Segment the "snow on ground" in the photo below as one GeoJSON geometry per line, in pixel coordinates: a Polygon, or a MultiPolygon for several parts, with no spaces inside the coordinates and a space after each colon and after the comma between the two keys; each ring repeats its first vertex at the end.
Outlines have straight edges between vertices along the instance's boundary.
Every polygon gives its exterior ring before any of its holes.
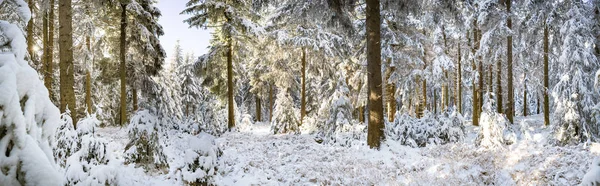
{"type": "MultiPolygon", "coordinates": [[[[537,115],[525,118],[517,118],[517,122],[522,126],[529,126],[527,132],[523,135],[523,139],[512,145],[494,149],[477,148],[473,143],[474,137],[469,137],[462,143],[414,148],[403,146],[393,141],[386,141],[379,151],[370,149],[364,145],[358,145],[351,147],[344,147],[316,143],[312,135],[272,135],[269,125],[259,123],[243,131],[227,133],[216,139],[216,143],[223,152],[215,179],[216,185],[491,185],[575,185],[580,183],[595,156],[600,156],[600,145],[596,144],[561,147],[547,145],[545,141],[549,134],[548,129],[543,126],[542,117],[537,115]]],[[[131,185],[181,185],[180,176],[172,166],[169,175],[146,173],[130,166],[128,170],[136,170],[129,174],[131,185]]],[[[118,161],[122,161],[123,148],[128,141],[126,130],[119,128],[104,128],[99,131],[100,136],[110,140],[109,149],[116,154],[114,158],[118,161]]],[[[165,150],[171,165],[175,165],[184,158],[185,145],[170,145],[165,150]]],[[[468,127],[468,135],[476,134],[478,127],[468,127]]],[[[180,143],[175,136],[172,144],[180,143]]]]}

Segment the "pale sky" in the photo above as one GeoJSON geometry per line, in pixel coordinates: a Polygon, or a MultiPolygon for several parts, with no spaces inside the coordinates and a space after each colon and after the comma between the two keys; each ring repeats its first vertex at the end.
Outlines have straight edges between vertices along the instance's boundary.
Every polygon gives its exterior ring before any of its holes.
{"type": "Polygon", "coordinates": [[[170,62],[176,41],[180,39],[180,44],[184,52],[184,56],[188,52],[193,52],[196,57],[206,53],[209,45],[210,31],[196,28],[189,28],[188,24],[183,22],[183,20],[191,16],[188,15],[180,15],[180,12],[183,11],[188,0],[160,0],[156,6],[160,9],[162,15],[159,20],[159,22],[163,28],[165,33],[166,34],[160,37],[160,41],[167,54],[166,63],[170,62]]]}

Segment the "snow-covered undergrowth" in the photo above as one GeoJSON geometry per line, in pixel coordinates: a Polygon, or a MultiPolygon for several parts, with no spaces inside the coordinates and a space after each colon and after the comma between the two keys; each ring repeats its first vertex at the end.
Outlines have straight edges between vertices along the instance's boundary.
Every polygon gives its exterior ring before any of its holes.
{"type": "Polygon", "coordinates": [[[135,163],[139,166],[142,166],[146,169],[165,170],[167,165],[166,162],[166,158],[163,152],[163,145],[160,144],[159,138],[161,134],[159,123],[159,118],[152,114],[147,110],[143,110],[137,112],[131,119],[128,128],[128,133],[130,141],[125,150],[126,163],[135,163]]]}
{"type": "MultiPolygon", "coordinates": [[[[594,156],[600,155],[600,149],[598,144],[559,147],[548,144],[549,128],[544,128],[540,115],[524,119],[518,117],[517,122],[524,126],[529,137],[523,138],[510,145],[504,145],[491,148],[484,148],[475,144],[475,137],[468,137],[458,142],[437,145],[433,143],[421,148],[414,148],[403,145],[400,141],[388,140],[383,144],[380,151],[370,149],[365,145],[357,145],[350,147],[344,147],[333,145],[318,144],[311,135],[274,135],[270,134],[268,125],[256,124],[252,130],[233,133],[226,133],[220,138],[216,139],[218,145],[223,151],[222,162],[215,180],[217,185],[284,185],[305,184],[328,185],[489,185],[575,185],[580,183],[594,156]]],[[[477,134],[480,129],[475,127],[466,127],[465,132],[469,134],[477,134]]]]}
{"type": "Polygon", "coordinates": [[[408,115],[397,112],[395,118],[396,118],[394,122],[387,123],[385,132],[387,140],[397,141],[401,144],[413,147],[424,147],[430,144],[444,144],[452,142],[459,142],[465,138],[465,130],[464,121],[461,115],[451,110],[450,110],[440,115],[435,115],[427,113],[421,118],[414,118],[408,115]]]}

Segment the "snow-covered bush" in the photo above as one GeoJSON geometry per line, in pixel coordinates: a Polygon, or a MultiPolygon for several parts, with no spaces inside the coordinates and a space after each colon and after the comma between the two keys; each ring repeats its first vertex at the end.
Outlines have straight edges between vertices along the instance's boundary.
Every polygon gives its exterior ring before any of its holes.
{"type": "Polygon", "coordinates": [[[9,0],[0,2],[3,10],[14,8],[19,16],[17,20],[10,23],[6,21],[0,20],[0,170],[0,185],[62,185],[64,180],[54,160],[52,148],[56,130],[60,122],[60,112],[51,102],[46,88],[40,80],[36,71],[30,67],[25,59],[27,53],[26,46],[26,41],[21,28],[14,23],[27,23],[31,16],[28,6],[23,0],[9,0]]]}
{"type": "Polygon", "coordinates": [[[417,119],[405,114],[398,112],[396,114],[394,122],[386,123],[386,128],[385,132],[387,140],[392,140],[399,141],[401,144],[413,147],[424,147],[429,144],[444,144],[462,141],[465,136],[464,118],[460,114],[453,109],[448,109],[447,111],[439,115],[435,115],[427,113],[421,118],[417,119]]]}
{"type": "Polygon", "coordinates": [[[298,115],[299,111],[294,106],[293,100],[288,91],[284,89],[277,94],[277,98],[275,102],[275,107],[273,113],[273,119],[271,125],[272,125],[271,129],[274,134],[289,133],[295,133],[293,134],[299,133],[299,117],[298,115]]]}
{"type": "MultiPolygon", "coordinates": [[[[75,140],[75,143],[71,145],[72,150],[78,150],[67,158],[65,167],[66,171],[65,177],[68,185],[115,185],[117,175],[113,171],[109,171],[107,164],[109,164],[110,154],[107,148],[108,141],[102,138],[97,137],[95,133],[97,127],[100,123],[95,114],[94,114],[82,119],[77,123],[76,136],[70,139],[75,140]]],[[[69,126],[70,122],[65,122],[65,132],[69,131],[70,133],[69,126]]]]}
{"type": "Polygon", "coordinates": [[[364,131],[366,127],[353,120],[352,113],[353,107],[348,96],[349,91],[343,78],[338,81],[338,85],[336,90],[330,99],[330,101],[323,104],[321,110],[328,109],[321,117],[328,116],[326,121],[319,126],[319,130],[317,136],[318,141],[322,140],[324,143],[337,144],[343,146],[352,146],[355,141],[364,141],[366,132],[364,131]]]}
{"type": "Polygon", "coordinates": [[[128,126],[128,133],[130,141],[126,148],[125,157],[127,163],[133,163],[142,166],[146,169],[150,169],[163,170],[167,168],[166,157],[163,153],[163,148],[159,140],[160,131],[159,130],[159,119],[147,110],[140,110],[131,119],[130,123],[128,126]]]}
{"type": "Polygon", "coordinates": [[[480,131],[476,139],[476,143],[484,147],[494,147],[501,146],[505,144],[510,143],[510,139],[511,133],[508,127],[509,126],[509,122],[505,115],[496,113],[497,107],[495,101],[495,97],[493,93],[487,93],[484,99],[484,104],[482,108],[483,110],[479,119],[480,131]]]}
{"type": "Polygon", "coordinates": [[[187,185],[207,185],[214,182],[213,177],[217,173],[218,159],[222,153],[220,149],[216,146],[215,141],[215,137],[209,134],[203,132],[195,136],[189,136],[189,148],[185,151],[184,160],[184,165],[181,169],[182,177],[187,185]]]}
{"type": "Polygon", "coordinates": [[[66,162],[69,157],[79,149],[79,137],[72,123],[72,120],[68,112],[62,114],[61,117],[62,122],[57,131],[56,136],[56,142],[54,148],[54,157],[57,162],[62,167],[66,167],[66,162]]]}

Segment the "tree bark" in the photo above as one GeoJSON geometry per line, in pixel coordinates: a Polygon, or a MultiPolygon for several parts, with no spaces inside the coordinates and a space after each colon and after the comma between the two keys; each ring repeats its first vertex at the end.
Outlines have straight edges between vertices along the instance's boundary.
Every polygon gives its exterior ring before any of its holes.
{"type": "Polygon", "coordinates": [[[261,110],[262,112],[261,104],[261,100],[259,96],[258,97],[258,93],[255,97],[256,105],[256,122],[260,122],[261,120],[261,110]]]}
{"type": "Polygon", "coordinates": [[[523,108],[523,116],[527,116],[528,114],[528,109],[527,105],[528,107],[527,93],[527,89],[526,80],[524,83],[524,93],[523,97],[524,95],[523,108]]]}
{"type": "Polygon", "coordinates": [[[271,85],[273,84],[269,85],[269,105],[270,103],[269,108],[269,122],[272,122],[273,114],[274,103],[273,94],[273,85],[271,85]]]}
{"type": "Polygon", "coordinates": [[[491,64],[489,65],[488,66],[489,75],[488,78],[488,88],[487,92],[490,93],[494,92],[493,91],[493,65],[491,64]]]}
{"type": "MultiPolygon", "coordinates": [[[[448,84],[449,84],[450,79],[449,78],[448,73],[445,69],[444,71],[443,69],[444,79],[442,86],[442,90],[441,109],[442,112],[446,109],[449,104],[448,84]]],[[[444,52],[447,56],[448,55],[448,51],[447,39],[444,26],[443,28],[442,26],[442,34],[444,42],[444,52]]]]}
{"type": "Polygon", "coordinates": [[[462,114],[462,73],[461,54],[461,49],[460,40],[462,39],[459,39],[458,48],[458,54],[457,80],[457,86],[456,84],[457,91],[456,100],[456,104],[458,108],[458,112],[462,114]]]}
{"type": "Polygon", "coordinates": [[[384,127],[383,122],[382,82],[381,69],[381,60],[380,15],[380,5],[379,0],[367,0],[366,5],[367,53],[368,86],[369,88],[369,98],[368,100],[369,112],[368,131],[367,142],[370,148],[379,149],[381,142],[384,138],[383,131],[384,127]]]}
{"type": "Polygon", "coordinates": [[[44,83],[48,90],[50,99],[52,100],[56,100],[54,94],[53,88],[54,77],[53,79],[54,69],[53,55],[54,49],[54,23],[55,17],[54,12],[55,0],[49,0],[49,7],[47,15],[47,29],[45,33],[47,33],[46,38],[47,42],[44,48],[45,54],[45,70],[44,83]]]}
{"type": "Polygon", "coordinates": [[[60,88],[61,112],[65,112],[67,108],[71,111],[71,115],[75,128],[78,119],[77,114],[75,97],[74,88],[74,76],[73,53],[72,18],[72,11],[71,0],[59,0],[59,25],[60,23],[59,32],[59,38],[60,68],[60,88]]]}
{"type": "Polygon", "coordinates": [[[234,108],[234,97],[233,90],[234,92],[233,77],[233,48],[231,35],[228,35],[227,43],[228,47],[227,52],[227,75],[228,97],[228,126],[229,130],[231,130],[235,127],[234,108]]]}
{"type": "MultiPolygon", "coordinates": [[[[507,84],[508,90],[508,107],[506,115],[511,124],[512,123],[514,122],[514,95],[513,80],[512,47],[512,35],[508,35],[510,36],[507,36],[507,68],[508,86],[507,84]]],[[[508,17],[507,18],[507,27],[512,30],[512,22],[510,14],[511,14],[511,0],[506,0],[505,2],[506,4],[508,17]]]]}
{"type": "Polygon", "coordinates": [[[120,39],[120,94],[120,113],[119,122],[122,126],[126,124],[127,120],[127,116],[126,87],[127,82],[126,75],[126,54],[127,50],[126,45],[126,40],[127,16],[126,9],[128,4],[121,4],[121,16],[120,39]]]}
{"type": "Polygon", "coordinates": [[[501,80],[502,74],[502,64],[500,60],[498,60],[497,63],[496,85],[497,105],[497,112],[499,113],[503,113],[503,99],[502,84],[501,80]]]}
{"type": "MultiPolygon", "coordinates": [[[[36,64],[35,60],[34,59],[34,53],[33,49],[34,45],[34,37],[33,39],[34,31],[34,27],[33,16],[29,21],[27,27],[27,46],[28,52],[30,56],[30,60],[36,64]]],[[[29,3],[28,1],[29,8],[32,13],[34,12],[33,10],[34,4],[33,0],[29,0],[29,3]]]]}
{"type": "MultiPolygon", "coordinates": [[[[48,42],[48,13],[45,11],[43,14],[42,21],[43,19],[42,26],[42,37],[43,53],[41,58],[43,67],[42,68],[42,72],[44,76],[44,84],[48,90],[49,94],[51,95],[52,91],[51,90],[51,81],[49,80],[51,75],[48,71],[48,58],[48,42]]],[[[52,100],[52,96],[49,96],[51,98],[52,100]]]]}
{"type": "Polygon", "coordinates": [[[133,108],[133,112],[136,112],[138,109],[138,95],[137,88],[134,86],[132,86],[132,94],[133,108]]]}
{"type": "MultiPolygon", "coordinates": [[[[476,126],[480,125],[479,124],[479,108],[478,103],[479,103],[476,77],[474,76],[473,75],[472,88],[472,124],[476,126]]],[[[471,49],[473,54],[477,53],[476,52],[476,48],[475,43],[477,35],[476,29],[474,27],[473,32],[473,42],[472,44],[469,38],[469,42],[471,45],[471,49]]],[[[477,68],[475,58],[472,61],[472,68],[473,72],[477,72],[477,68]]],[[[476,21],[473,22],[476,23],[476,21]]]]}
{"type": "Polygon", "coordinates": [[[303,120],[306,115],[306,52],[304,48],[302,48],[301,70],[302,71],[301,74],[302,75],[301,80],[302,85],[301,86],[301,110],[300,125],[304,124],[303,123],[303,120]]]}
{"type": "Polygon", "coordinates": [[[391,63],[391,59],[389,58],[387,59],[388,67],[388,68],[385,75],[386,88],[387,100],[387,111],[388,119],[389,123],[394,121],[394,116],[396,111],[395,92],[395,85],[394,83],[390,83],[390,80],[391,76],[395,70],[395,68],[391,63]]]}
{"type": "Polygon", "coordinates": [[[549,51],[549,37],[548,28],[546,23],[544,23],[544,42],[543,40],[544,46],[544,52],[543,56],[544,60],[544,88],[543,92],[544,106],[543,104],[544,110],[544,123],[547,127],[550,123],[549,115],[550,110],[549,105],[549,97],[548,93],[549,89],[549,59],[548,55],[549,51]]]}
{"type": "MultiPolygon", "coordinates": [[[[92,109],[91,90],[91,74],[89,68],[90,67],[86,67],[85,84],[85,90],[86,94],[85,97],[85,101],[87,109],[86,108],[87,114],[91,114],[92,113],[92,109]]],[[[88,52],[91,52],[91,40],[89,35],[87,36],[86,37],[86,45],[88,52]]]]}
{"type": "MultiPolygon", "coordinates": [[[[478,78],[479,84],[477,88],[478,92],[477,93],[477,97],[479,102],[477,106],[477,112],[478,118],[480,118],[480,113],[482,112],[483,100],[483,93],[485,88],[485,84],[484,82],[485,78],[485,74],[483,70],[484,67],[482,57],[480,54],[477,58],[479,64],[478,67],[478,78]]],[[[475,43],[476,51],[478,51],[480,47],[481,35],[481,31],[477,27],[475,33],[478,34],[474,37],[476,38],[475,43]]]]}

